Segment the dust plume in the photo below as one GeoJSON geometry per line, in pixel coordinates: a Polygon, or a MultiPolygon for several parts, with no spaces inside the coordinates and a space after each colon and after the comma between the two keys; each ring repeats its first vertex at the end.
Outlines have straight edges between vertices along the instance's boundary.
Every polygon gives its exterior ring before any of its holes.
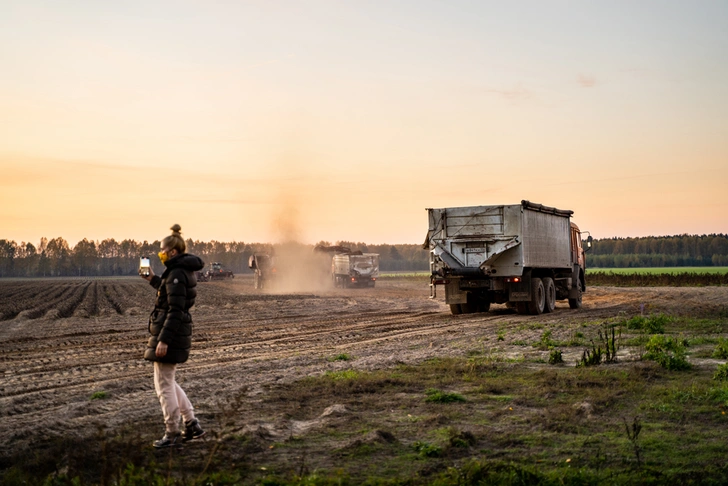
{"type": "Polygon", "coordinates": [[[274,241],[273,252],[270,256],[275,270],[264,289],[269,292],[280,293],[321,291],[332,287],[330,272],[331,268],[331,255],[314,252],[313,245],[302,242],[302,228],[312,216],[303,213],[312,206],[305,204],[315,197],[317,190],[317,178],[307,173],[307,168],[316,165],[311,163],[309,151],[301,148],[296,141],[290,143],[291,147],[275,164],[276,176],[280,181],[277,198],[273,207],[270,232],[274,241]]]}

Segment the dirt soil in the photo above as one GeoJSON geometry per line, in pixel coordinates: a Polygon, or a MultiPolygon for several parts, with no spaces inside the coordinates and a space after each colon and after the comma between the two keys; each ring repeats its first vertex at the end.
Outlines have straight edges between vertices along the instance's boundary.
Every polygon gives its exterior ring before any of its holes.
{"type": "MultiPolygon", "coordinates": [[[[252,278],[239,276],[235,279],[198,284],[198,301],[192,312],[195,325],[191,359],[180,367],[178,378],[204,423],[220,404],[242,395],[256,405],[249,406],[242,423],[256,424],[256,406],[265,406],[265,401],[256,400],[267,385],[287,382],[341,368],[378,369],[401,363],[416,363],[434,356],[462,356],[472,349],[495,348],[520,354],[542,352],[517,345],[517,341],[537,341],[544,325],[553,330],[552,339],[567,339],[576,325],[632,315],[659,312],[696,316],[717,312],[728,302],[728,287],[682,288],[590,288],[584,296],[583,309],[571,311],[565,302],[558,302],[555,313],[538,316],[521,316],[501,305],[493,305],[490,313],[452,316],[442,298],[430,300],[427,280],[420,278],[382,278],[373,289],[332,289],[323,291],[277,294],[255,291],[252,278]],[[345,363],[330,360],[343,352],[357,359],[345,363]]],[[[133,278],[98,279],[0,280],[0,417],[4,439],[0,444],[0,457],[5,458],[55,436],[91,437],[102,427],[112,431],[135,423],[159,424],[147,431],[150,441],[163,433],[161,411],[152,386],[152,364],[141,359],[147,338],[147,316],[153,304],[154,291],[144,280],[133,278]],[[95,392],[105,392],[105,399],[90,399],[95,392]]],[[[564,354],[565,361],[573,363],[577,357],[564,354]]]]}

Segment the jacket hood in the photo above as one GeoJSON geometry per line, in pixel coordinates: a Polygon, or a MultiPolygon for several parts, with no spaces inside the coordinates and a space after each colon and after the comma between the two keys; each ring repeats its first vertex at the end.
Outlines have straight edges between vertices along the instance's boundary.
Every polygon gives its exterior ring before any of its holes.
{"type": "Polygon", "coordinates": [[[193,271],[198,271],[204,268],[204,262],[198,257],[194,255],[185,253],[185,254],[178,255],[172,258],[165,263],[165,265],[168,269],[177,268],[182,268],[186,270],[193,271]]]}

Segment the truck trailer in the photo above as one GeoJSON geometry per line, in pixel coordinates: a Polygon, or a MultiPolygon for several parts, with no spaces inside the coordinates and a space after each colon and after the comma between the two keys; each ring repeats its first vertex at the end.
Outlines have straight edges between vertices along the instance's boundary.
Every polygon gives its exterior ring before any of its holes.
{"type": "Polygon", "coordinates": [[[248,263],[249,268],[254,271],[254,288],[259,290],[266,289],[270,289],[277,275],[277,271],[275,257],[267,254],[258,253],[250,256],[248,263]]]}
{"type": "MultiPolygon", "coordinates": [[[[506,304],[521,314],[539,314],[553,311],[557,300],[568,299],[570,308],[575,309],[582,306],[582,293],[586,291],[585,271],[586,261],[579,227],[571,221],[572,211],[553,208],[523,200],[521,204],[428,209],[429,226],[424,248],[430,252],[430,298],[436,298],[437,286],[444,286],[445,300],[453,315],[489,311],[491,303],[506,304]]],[[[592,239],[590,235],[587,240],[587,250],[591,247],[592,239]]]]}
{"type": "Polygon", "coordinates": [[[376,278],[379,276],[379,254],[369,253],[354,252],[350,253],[335,254],[332,259],[332,267],[331,276],[335,287],[340,287],[344,288],[353,287],[375,287],[376,278]]]}

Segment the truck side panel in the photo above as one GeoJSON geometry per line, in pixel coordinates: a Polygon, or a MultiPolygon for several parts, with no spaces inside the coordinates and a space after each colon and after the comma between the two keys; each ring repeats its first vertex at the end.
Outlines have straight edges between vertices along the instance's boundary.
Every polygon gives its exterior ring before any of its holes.
{"type": "Polygon", "coordinates": [[[570,235],[570,218],[531,210],[523,209],[523,266],[534,268],[571,268],[570,235]]]}

